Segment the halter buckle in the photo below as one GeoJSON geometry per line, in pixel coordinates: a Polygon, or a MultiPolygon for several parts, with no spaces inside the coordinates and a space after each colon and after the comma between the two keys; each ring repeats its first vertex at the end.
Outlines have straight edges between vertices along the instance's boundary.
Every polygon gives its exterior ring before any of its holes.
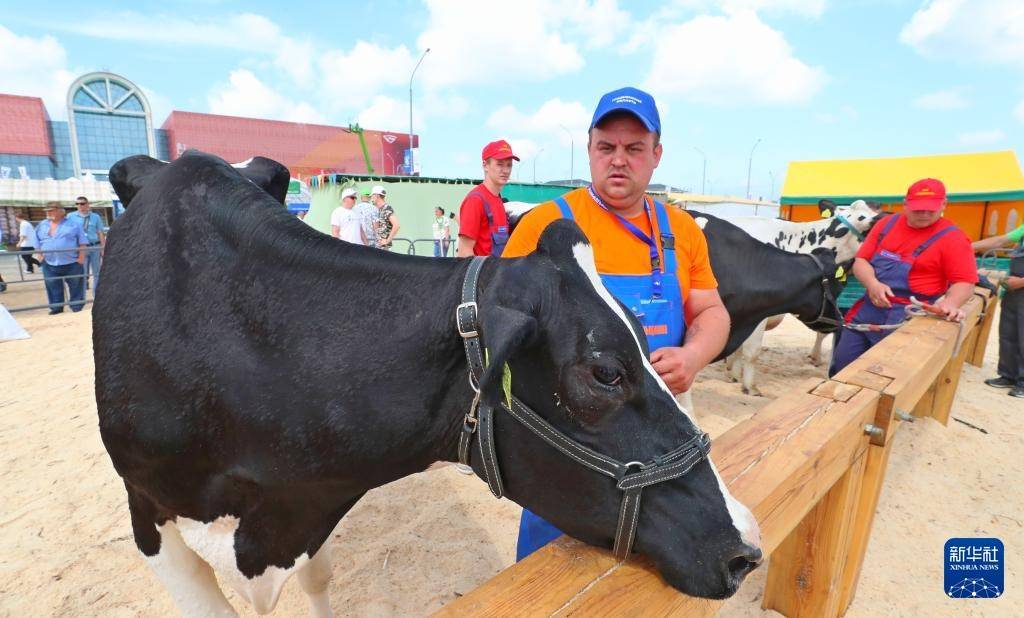
{"type": "Polygon", "coordinates": [[[474,301],[460,303],[456,309],[456,320],[458,332],[462,338],[466,339],[478,337],[480,333],[476,330],[478,323],[478,304],[474,301]],[[464,330],[462,316],[465,309],[468,314],[465,321],[469,330],[464,330]]]}
{"type": "Polygon", "coordinates": [[[621,482],[623,478],[627,476],[631,467],[637,467],[639,472],[645,468],[645,463],[638,461],[631,461],[624,464],[623,465],[621,470],[618,475],[617,482],[621,482]]]}

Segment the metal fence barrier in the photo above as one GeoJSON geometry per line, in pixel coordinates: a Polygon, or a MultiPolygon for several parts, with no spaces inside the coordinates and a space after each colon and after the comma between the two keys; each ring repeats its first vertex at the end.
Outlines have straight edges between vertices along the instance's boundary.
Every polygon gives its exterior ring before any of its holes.
{"type": "MultiPolygon", "coordinates": [[[[8,311],[12,313],[40,309],[52,309],[75,306],[84,306],[93,302],[85,293],[89,286],[90,275],[87,269],[83,269],[83,274],[45,277],[27,277],[23,255],[36,256],[45,253],[49,255],[60,253],[98,253],[102,251],[102,246],[90,246],[83,248],[41,251],[37,249],[0,252],[0,260],[10,255],[17,263],[17,280],[3,280],[3,290],[11,290],[11,286],[19,286],[27,284],[41,283],[45,286],[47,281],[60,281],[72,279],[83,279],[83,300],[72,303],[69,298],[61,303],[50,303],[11,307],[4,303],[8,311]]],[[[42,271],[42,263],[37,267],[42,271]]]]}

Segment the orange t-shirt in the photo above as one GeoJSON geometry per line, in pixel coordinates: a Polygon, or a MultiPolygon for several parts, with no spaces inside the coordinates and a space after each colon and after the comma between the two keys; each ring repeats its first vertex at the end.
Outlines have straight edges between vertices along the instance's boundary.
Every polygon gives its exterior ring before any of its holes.
{"type": "MultiPolygon", "coordinates": [[[[585,187],[571,191],[563,196],[573,212],[574,219],[593,246],[597,269],[600,274],[619,274],[638,275],[651,273],[651,263],[648,246],[630,232],[611,214],[594,202],[585,187]]],[[[702,231],[690,215],[681,209],[666,205],[667,216],[675,242],[677,273],[684,302],[688,296],[690,289],[715,289],[718,283],[711,269],[706,240],[702,231]]],[[[521,257],[533,252],[544,229],[552,222],[563,217],[558,206],[553,201],[540,204],[520,220],[507,244],[501,257],[521,257]]],[[[645,212],[636,217],[626,219],[650,237],[652,225],[645,212]]],[[[658,238],[659,252],[664,260],[660,239],[658,238]]],[[[651,217],[656,218],[651,204],[651,217]]]]}

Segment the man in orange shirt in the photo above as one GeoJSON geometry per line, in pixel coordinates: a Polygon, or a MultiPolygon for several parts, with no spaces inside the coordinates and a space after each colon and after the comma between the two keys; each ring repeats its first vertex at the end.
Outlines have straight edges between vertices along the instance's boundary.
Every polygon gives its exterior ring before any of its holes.
{"type": "MultiPolygon", "coordinates": [[[[697,373],[718,355],[727,341],[731,321],[717,291],[717,282],[711,270],[707,246],[703,233],[689,214],[651,199],[644,194],[662,155],[660,118],[652,96],[635,88],[623,88],[603,95],[593,116],[588,143],[592,186],[571,191],[557,200],[539,205],[519,222],[502,255],[506,257],[517,257],[532,253],[545,226],[562,217],[574,220],[592,243],[598,272],[609,291],[634,313],[644,327],[651,352],[651,364],[674,394],[688,391],[697,373]]],[[[516,558],[522,558],[561,534],[556,528],[524,509],[516,558]]]]}

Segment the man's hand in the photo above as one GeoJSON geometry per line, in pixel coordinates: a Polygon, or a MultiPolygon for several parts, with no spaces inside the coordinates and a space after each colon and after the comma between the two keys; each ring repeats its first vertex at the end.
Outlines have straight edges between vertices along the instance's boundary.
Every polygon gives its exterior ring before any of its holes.
{"type": "Polygon", "coordinates": [[[674,395],[688,391],[702,365],[685,347],[664,347],[653,352],[650,359],[654,369],[664,381],[674,395]]]}
{"type": "Polygon", "coordinates": [[[889,298],[896,297],[889,286],[876,280],[866,285],[866,291],[871,302],[875,306],[883,308],[891,308],[892,304],[889,298]]]}
{"type": "Polygon", "coordinates": [[[933,306],[944,314],[945,319],[949,321],[960,322],[966,317],[965,311],[959,307],[945,299],[941,299],[934,304],[933,306]]]}
{"type": "Polygon", "coordinates": [[[1024,277],[1018,276],[1009,276],[1003,281],[1003,285],[1011,290],[1015,290],[1019,289],[1024,288],[1024,277]]]}

